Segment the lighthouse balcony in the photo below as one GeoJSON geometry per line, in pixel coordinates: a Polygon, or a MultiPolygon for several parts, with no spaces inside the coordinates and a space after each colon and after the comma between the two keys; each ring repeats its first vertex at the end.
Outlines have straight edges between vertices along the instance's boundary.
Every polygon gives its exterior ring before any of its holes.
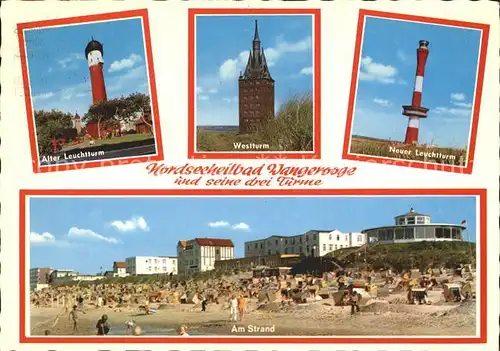
{"type": "Polygon", "coordinates": [[[402,114],[409,117],[414,117],[425,118],[427,117],[427,113],[430,109],[418,106],[409,105],[405,105],[401,107],[403,108],[403,110],[402,114]]]}

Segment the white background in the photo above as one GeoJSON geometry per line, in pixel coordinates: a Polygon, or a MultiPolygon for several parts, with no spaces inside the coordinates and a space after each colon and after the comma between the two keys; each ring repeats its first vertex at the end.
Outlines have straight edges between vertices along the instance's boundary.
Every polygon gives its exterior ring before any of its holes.
{"type": "MultiPolygon", "coordinates": [[[[498,220],[498,148],[499,123],[498,48],[499,43],[498,6],[493,2],[443,1],[367,2],[356,1],[330,2],[311,1],[305,2],[252,1],[232,2],[228,1],[152,2],[147,1],[29,2],[8,1],[3,3],[2,30],[2,97],[0,130],[2,142],[0,156],[2,161],[1,188],[2,215],[0,221],[3,236],[1,253],[2,267],[1,282],[3,306],[1,317],[1,344],[3,350],[95,350],[99,349],[116,350],[136,349],[153,350],[277,350],[290,349],[289,345],[262,346],[258,345],[191,345],[84,345],[62,345],[18,344],[18,277],[19,189],[125,188],[175,188],[170,177],[153,177],[148,175],[143,164],[41,174],[33,174],[23,91],[16,23],[148,7],[165,158],[167,164],[182,165],[187,161],[187,60],[188,56],[187,35],[187,8],[192,7],[218,7],[321,8],[322,33],[321,37],[322,107],[322,161],[279,160],[290,165],[357,166],[358,170],[354,176],[340,178],[332,177],[324,179],[324,188],[488,188],[488,312],[488,327],[489,345],[453,345],[452,350],[489,350],[498,347],[498,289],[497,284],[499,243],[498,220]],[[359,7],[370,9],[491,24],[473,175],[466,175],[402,167],[345,161],[341,159],[359,7]],[[172,47],[176,48],[176,56],[168,50],[172,47]]],[[[334,345],[294,345],[297,350],[436,350],[445,346],[419,345],[334,345]]],[[[247,160],[240,163],[258,165],[264,160],[247,160]]],[[[190,161],[196,165],[211,164],[214,161],[190,161]]],[[[221,165],[231,161],[216,162],[221,165]]]]}

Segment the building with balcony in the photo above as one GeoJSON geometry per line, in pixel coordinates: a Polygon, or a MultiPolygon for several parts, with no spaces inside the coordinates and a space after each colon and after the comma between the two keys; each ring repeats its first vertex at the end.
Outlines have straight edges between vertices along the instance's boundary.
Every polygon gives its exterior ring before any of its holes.
{"type": "Polygon", "coordinates": [[[297,254],[306,256],[319,257],[326,255],[328,253],[342,248],[363,246],[366,242],[366,236],[362,233],[355,233],[351,232],[347,233],[342,232],[337,229],[332,230],[311,230],[303,234],[292,236],[280,236],[274,235],[264,239],[245,242],[245,257],[254,257],[287,254],[297,254]]]}
{"type": "Polygon", "coordinates": [[[125,263],[125,270],[127,275],[140,275],[163,274],[170,274],[177,275],[177,257],[167,256],[135,256],[133,257],[126,258],[125,263]]]}
{"type": "Polygon", "coordinates": [[[211,270],[215,269],[215,261],[232,260],[234,257],[234,245],[232,241],[228,239],[206,238],[196,238],[191,240],[180,240],[177,245],[178,261],[178,270],[179,274],[187,274],[211,270]]]}
{"type": "Polygon", "coordinates": [[[50,276],[53,270],[49,267],[44,267],[42,268],[31,268],[30,271],[30,290],[33,291],[37,291],[47,287],[50,282],[50,276]]]}
{"type": "Polygon", "coordinates": [[[466,230],[466,221],[462,221],[460,225],[456,224],[442,223],[432,223],[431,216],[416,212],[412,207],[409,212],[395,217],[393,225],[366,229],[361,232],[366,234],[368,239],[368,243],[400,243],[420,241],[459,241],[463,240],[463,231],[466,230]]]}

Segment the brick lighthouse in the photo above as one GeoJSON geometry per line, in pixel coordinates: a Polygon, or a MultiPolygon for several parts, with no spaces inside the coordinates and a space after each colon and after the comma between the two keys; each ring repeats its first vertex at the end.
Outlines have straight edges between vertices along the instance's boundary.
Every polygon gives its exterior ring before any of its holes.
{"type": "Polygon", "coordinates": [[[250,51],[246,67],[244,72],[240,73],[239,82],[239,131],[241,134],[256,132],[260,124],[266,120],[274,118],[275,108],[274,102],[275,94],[274,80],[271,76],[263,48],[261,48],[261,42],[259,36],[257,20],[255,23],[254,37],[252,43],[252,50],[250,51]]]}
{"type": "Polygon", "coordinates": [[[425,40],[420,40],[418,49],[417,50],[417,65],[415,82],[412,100],[412,105],[403,105],[403,115],[408,117],[408,123],[405,140],[405,144],[417,144],[418,140],[419,126],[421,118],[427,118],[427,113],[429,109],[421,106],[423,86],[423,81],[426,61],[429,54],[429,41],[425,40]]]}
{"type": "Polygon", "coordinates": [[[92,38],[92,39],[87,45],[85,49],[85,56],[88,62],[90,73],[93,103],[94,104],[98,102],[107,100],[103,68],[104,63],[103,58],[103,45],[97,41],[92,38]]]}

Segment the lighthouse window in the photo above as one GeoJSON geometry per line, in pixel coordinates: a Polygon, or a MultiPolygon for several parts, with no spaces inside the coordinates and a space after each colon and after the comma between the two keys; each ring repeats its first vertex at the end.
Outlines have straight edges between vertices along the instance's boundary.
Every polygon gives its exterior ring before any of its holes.
{"type": "Polygon", "coordinates": [[[415,217],[408,217],[407,220],[407,224],[410,225],[415,224],[415,217]]]}
{"type": "Polygon", "coordinates": [[[417,217],[417,219],[416,223],[419,224],[424,224],[425,222],[425,217],[417,217]]]}
{"type": "Polygon", "coordinates": [[[405,225],[405,218],[399,218],[398,224],[401,225],[405,225]]]}
{"type": "Polygon", "coordinates": [[[378,235],[379,242],[380,241],[385,241],[386,239],[386,230],[379,230],[378,235]]]}

